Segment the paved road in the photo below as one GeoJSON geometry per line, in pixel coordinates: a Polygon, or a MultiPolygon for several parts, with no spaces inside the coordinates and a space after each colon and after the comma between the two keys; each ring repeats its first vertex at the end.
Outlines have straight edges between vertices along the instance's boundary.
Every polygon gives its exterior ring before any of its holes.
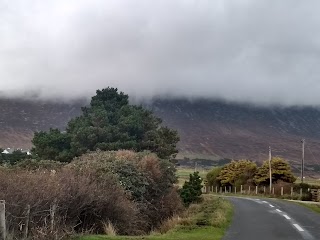
{"type": "Polygon", "coordinates": [[[305,207],[289,202],[279,200],[263,199],[256,199],[244,198],[230,197],[231,202],[234,204],[234,215],[232,223],[223,240],[320,240],[320,214],[315,213],[305,207]]]}

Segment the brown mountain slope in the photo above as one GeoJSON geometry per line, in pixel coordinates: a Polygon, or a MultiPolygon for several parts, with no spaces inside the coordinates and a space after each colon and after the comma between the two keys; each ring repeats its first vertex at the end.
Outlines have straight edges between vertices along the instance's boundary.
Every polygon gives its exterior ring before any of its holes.
{"type": "MultiPolygon", "coordinates": [[[[263,160],[267,158],[268,145],[272,147],[274,154],[285,157],[298,164],[301,158],[301,138],[306,138],[307,143],[306,154],[306,162],[312,164],[319,164],[318,157],[320,153],[320,110],[313,108],[263,108],[234,104],[228,104],[220,102],[200,100],[192,102],[184,100],[157,100],[152,104],[146,105],[153,110],[159,117],[163,118],[165,124],[178,130],[181,138],[179,145],[180,152],[179,157],[200,158],[207,159],[232,158],[236,159],[245,158],[256,160],[263,160]]],[[[37,102],[21,100],[0,100],[0,147],[18,147],[27,148],[31,147],[31,140],[33,132],[39,130],[46,130],[52,127],[63,129],[71,118],[80,114],[80,106],[85,105],[83,101],[71,104],[37,102]]]]}
{"type": "Polygon", "coordinates": [[[310,164],[319,164],[318,156],[320,155],[320,110],[313,108],[263,108],[244,105],[233,104],[229,104],[213,101],[200,101],[190,102],[182,100],[168,101],[161,101],[154,102],[152,109],[158,116],[162,117],[168,126],[178,129],[181,139],[179,146],[181,152],[180,156],[206,158],[215,154],[221,157],[231,158],[236,159],[247,158],[260,161],[267,159],[268,155],[268,146],[272,147],[274,155],[282,156],[295,163],[299,164],[301,160],[301,139],[305,138],[307,142],[306,149],[306,162],[310,164]]]}
{"type": "Polygon", "coordinates": [[[5,99],[0,99],[0,147],[30,148],[32,144],[31,141],[34,131],[47,130],[50,128],[55,128],[64,129],[68,121],[73,117],[79,115],[80,109],[84,102],[80,101],[72,104],[56,103],[46,103],[37,101],[5,99]]]}

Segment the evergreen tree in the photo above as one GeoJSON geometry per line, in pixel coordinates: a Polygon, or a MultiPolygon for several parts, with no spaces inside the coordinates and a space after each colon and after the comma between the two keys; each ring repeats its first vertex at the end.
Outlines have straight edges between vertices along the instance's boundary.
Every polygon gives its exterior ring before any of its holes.
{"type": "Polygon", "coordinates": [[[107,88],[102,90],[98,90],[92,99],[89,106],[82,108],[82,115],[71,120],[68,124],[66,133],[62,133],[57,129],[52,129],[48,132],[36,132],[33,141],[34,147],[33,151],[39,158],[56,160],[61,161],[70,161],[73,157],[82,155],[88,151],[103,150],[112,150],[127,149],[137,151],[141,151],[148,150],[155,153],[161,158],[168,158],[174,156],[177,152],[176,145],[179,140],[177,132],[161,125],[162,121],[153,115],[151,111],[147,110],[140,106],[130,105],[128,96],[122,92],[119,93],[116,88],[107,88]]]}
{"type": "Polygon", "coordinates": [[[192,203],[197,202],[201,199],[200,197],[202,194],[202,180],[200,176],[199,177],[199,172],[195,172],[192,174],[190,174],[189,179],[189,181],[186,181],[180,191],[180,195],[183,201],[186,206],[190,205],[192,203]]]}

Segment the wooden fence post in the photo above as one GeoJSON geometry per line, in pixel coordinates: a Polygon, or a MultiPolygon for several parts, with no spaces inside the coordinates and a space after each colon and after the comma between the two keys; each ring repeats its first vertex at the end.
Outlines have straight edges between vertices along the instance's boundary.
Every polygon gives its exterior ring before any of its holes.
{"type": "Polygon", "coordinates": [[[218,186],[215,187],[216,193],[217,195],[218,192],[218,186]]]}
{"type": "Polygon", "coordinates": [[[291,187],[291,198],[293,195],[293,187],[291,187]]]}
{"type": "Polygon", "coordinates": [[[0,200],[0,239],[2,240],[6,240],[6,219],[5,204],[5,200],[0,200]]]}
{"type": "Polygon", "coordinates": [[[272,191],[273,196],[275,193],[275,188],[273,186],[272,191]]]}
{"type": "Polygon", "coordinates": [[[241,185],[241,189],[240,192],[242,195],[243,191],[243,185],[241,185]]]}
{"type": "Polygon", "coordinates": [[[302,198],[303,191],[301,187],[300,190],[300,198],[302,198]]]}
{"type": "Polygon", "coordinates": [[[28,237],[29,224],[30,218],[30,205],[28,204],[26,208],[25,222],[24,231],[24,239],[27,239],[28,237]]]}
{"type": "Polygon", "coordinates": [[[256,196],[258,193],[258,186],[256,186],[256,196]]]}
{"type": "Polygon", "coordinates": [[[220,193],[222,193],[222,187],[220,187],[220,193]]]}
{"type": "Polygon", "coordinates": [[[284,189],[283,186],[282,188],[281,186],[281,196],[283,196],[284,192],[283,193],[284,189]]]}
{"type": "Polygon", "coordinates": [[[224,191],[225,189],[224,193],[228,192],[227,191],[227,187],[225,185],[225,187],[224,191]]]}
{"type": "Polygon", "coordinates": [[[234,193],[237,194],[237,187],[235,185],[234,189],[234,193]]]}
{"type": "Polygon", "coordinates": [[[265,195],[266,193],[266,187],[264,185],[263,189],[265,195]]]}
{"type": "Polygon", "coordinates": [[[250,195],[251,191],[251,186],[249,186],[248,194],[249,193],[250,195]]]}
{"type": "Polygon", "coordinates": [[[55,199],[50,209],[50,229],[52,233],[54,229],[54,220],[57,207],[57,200],[55,199]]]}

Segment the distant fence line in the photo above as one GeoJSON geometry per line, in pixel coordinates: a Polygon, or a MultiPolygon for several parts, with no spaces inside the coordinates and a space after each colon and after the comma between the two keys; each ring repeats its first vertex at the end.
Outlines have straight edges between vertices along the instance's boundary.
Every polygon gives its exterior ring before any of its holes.
{"type": "Polygon", "coordinates": [[[291,199],[299,199],[304,200],[320,201],[320,189],[312,189],[308,188],[308,189],[291,187],[285,186],[280,186],[272,187],[270,192],[270,188],[265,186],[259,187],[261,186],[251,186],[241,185],[240,187],[226,186],[222,187],[212,186],[205,186],[201,189],[203,193],[227,194],[253,195],[261,195],[279,197],[291,199]]]}

